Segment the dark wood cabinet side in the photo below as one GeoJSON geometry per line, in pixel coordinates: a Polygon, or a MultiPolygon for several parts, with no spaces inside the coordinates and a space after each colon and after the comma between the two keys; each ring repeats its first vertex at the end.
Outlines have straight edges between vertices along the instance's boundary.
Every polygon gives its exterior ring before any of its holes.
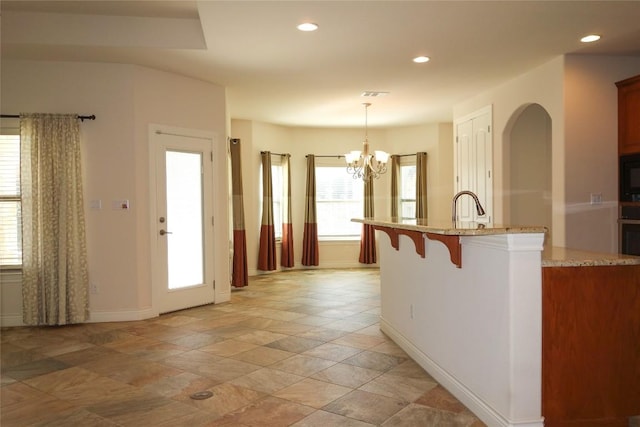
{"type": "Polygon", "coordinates": [[[606,426],[627,426],[627,417],[640,415],[640,265],[622,266],[570,267],[546,267],[542,269],[543,274],[542,379],[542,412],[545,419],[545,427],[606,426]]]}
{"type": "Polygon", "coordinates": [[[620,155],[636,153],[640,153],[640,75],[615,83],[618,89],[618,151],[620,155]]]}

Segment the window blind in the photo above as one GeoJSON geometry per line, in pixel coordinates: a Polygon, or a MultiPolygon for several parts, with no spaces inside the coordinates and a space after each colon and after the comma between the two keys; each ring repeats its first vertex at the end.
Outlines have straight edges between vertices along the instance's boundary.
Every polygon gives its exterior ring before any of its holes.
{"type": "Polygon", "coordinates": [[[20,176],[20,137],[16,135],[0,135],[0,266],[19,266],[22,262],[21,213],[20,176]]]}

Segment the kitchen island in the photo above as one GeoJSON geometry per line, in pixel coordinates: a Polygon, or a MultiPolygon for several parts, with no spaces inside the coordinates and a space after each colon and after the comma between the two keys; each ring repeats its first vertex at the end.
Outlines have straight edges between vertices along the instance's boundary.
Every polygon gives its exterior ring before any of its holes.
{"type": "Polygon", "coordinates": [[[418,221],[402,222],[391,220],[366,219],[356,220],[384,232],[379,234],[381,292],[381,329],[437,380],[486,423],[491,426],[514,426],[625,425],[628,416],[640,415],[640,257],[577,253],[556,248],[543,252],[545,227],[492,226],[472,223],[430,224],[418,221]]]}

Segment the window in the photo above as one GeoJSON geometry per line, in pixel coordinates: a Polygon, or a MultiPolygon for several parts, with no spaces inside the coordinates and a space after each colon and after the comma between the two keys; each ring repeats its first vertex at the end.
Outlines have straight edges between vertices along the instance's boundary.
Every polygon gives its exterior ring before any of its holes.
{"type": "Polygon", "coordinates": [[[416,169],[415,158],[411,158],[407,159],[407,162],[401,162],[400,167],[400,213],[402,219],[416,219],[416,169]],[[410,163],[411,160],[414,163],[410,163]]]}
{"type": "Polygon", "coordinates": [[[316,166],[316,199],[318,234],[319,238],[347,238],[354,237],[359,239],[362,226],[358,223],[351,222],[351,218],[361,218],[363,214],[364,186],[362,180],[354,178],[347,173],[344,166],[316,166]]]}
{"type": "Polygon", "coordinates": [[[22,264],[21,208],[20,181],[20,137],[16,135],[0,135],[0,266],[18,266],[22,264]]]}
{"type": "Polygon", "coordinates": [[[278,241],[282,238],[283,216],[283,199],[284,195],[283,168],[281,164],[274,164],[272,161],[272,184],[273,214],[273,218],[275,233],[275,237],[278,241]]]}
{"type": "MultiPolygon", "coordinates": [[[[283,168],[279,156],[273,156],[272,159],[271,171],[272,175],[272,192],[273,214],[273,222],[276,240],[280,240],[282,237],[283,211],[284,186],[283,175],[283,168]]],[[[260,185],[263,186],[262,177],[262,172],[260,175],[260,185]]]]}

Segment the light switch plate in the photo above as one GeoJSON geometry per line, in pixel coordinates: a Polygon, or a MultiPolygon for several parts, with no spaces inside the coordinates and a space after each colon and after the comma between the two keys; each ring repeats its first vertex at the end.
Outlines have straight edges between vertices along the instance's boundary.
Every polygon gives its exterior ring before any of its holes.
{"type": "Polygon", "coordinates": [[[113,200],[112,203],[112,209],[115,210],[128,210],[130,206],[129,201],[128,199],[124,199],[122,200],[113,200]]]}

